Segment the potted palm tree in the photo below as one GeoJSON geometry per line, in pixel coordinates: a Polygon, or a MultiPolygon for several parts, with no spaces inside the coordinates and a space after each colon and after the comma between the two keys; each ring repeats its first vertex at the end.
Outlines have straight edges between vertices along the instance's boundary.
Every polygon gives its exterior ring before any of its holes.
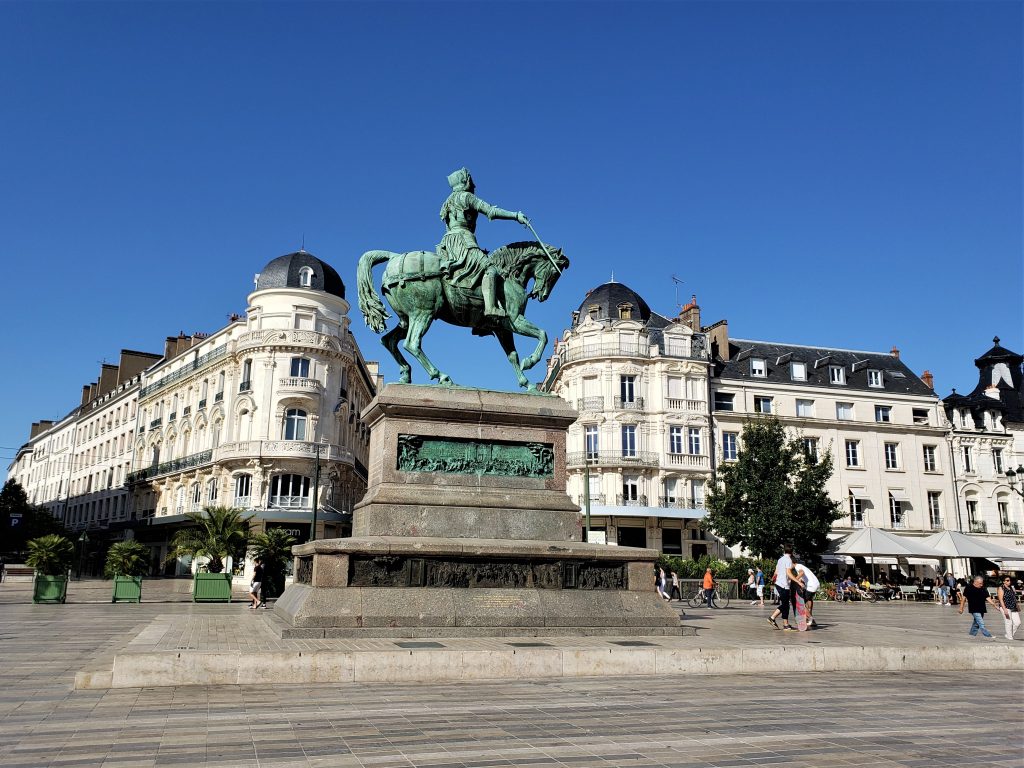
{"type": "Polygon", "coordinates": [[[74,556],[74,545],[66,537],[55,534],[50,534],[27,541],[29,553],[25,563],[35,570],[33,589],[33,603],[64,603],[66,599],[68,576],[74,556]]]}
{"type": "Polygon", "coordinates": [[[264,565],[264,577],[266,585],[263,589],[263,599],[269,596],[276,597],[283,592],[286,569],[291,556],[291,549],[295,542],[294,537],[284,529],[272,528],[252,537],[250,544],[250,554],[255,558],[259,558],[264,565]]]}
{"type": "Polygon", "coordinates": [[[248,518],[238,508],[224,507],[206,507],[201,511],[188,513],[189,527],[179,530],[172,539],[168,561],[185,556],[195,559],[205,559],[204,570],[197,570],[194,575],[193,602],[231,602],[231,572],[225,573],[225,559],[237,552],[244,551],[248,541],[248,518]]]}
{"type": "Polygon", "coordinates": [[[105,565],[105,576],[114,580],[112,602],[141,602],[142,579],[149,566],[150,548],[133,539],[115,543],[108,549],[105,565]]]}

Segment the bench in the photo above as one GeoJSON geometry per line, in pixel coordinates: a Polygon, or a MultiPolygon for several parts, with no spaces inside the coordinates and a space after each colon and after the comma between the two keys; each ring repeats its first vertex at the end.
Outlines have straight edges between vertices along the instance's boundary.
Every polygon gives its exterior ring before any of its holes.
{"type": "Polygon", "coordinates": [[[25,581],[31,582],[34,578],[34,569],[28,566],[21,564],[16,564],[12,565],[6,565],[4,569],[4,580],[25,581]]]}
{"type": "Polygon", "coordinates": [[[904,586],[902,585],[898,587],[901,598],[909,601],[912,600],[916,601],[919,593],[919,588],[916,586],[904,586]]]}

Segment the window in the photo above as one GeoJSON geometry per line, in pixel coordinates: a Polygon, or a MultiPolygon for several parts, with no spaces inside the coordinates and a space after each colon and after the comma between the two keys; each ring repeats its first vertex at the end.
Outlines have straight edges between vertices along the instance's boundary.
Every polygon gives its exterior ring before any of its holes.
{"type": "Polygon", "coordinates": [[[894,470],[899,469],[898,450],[898,443],[886,442],[884,445],[885,467],[889,470],[894,470]]]}
{"type": "Polygon", "coordinates": [[[678,426],[672,426],[669,430],[669,453],[676,454],[682,454],[684,451],[683,447],[684,439],[683,428],[678,426]]]}
{"type": "Polygon", "coordinates": [[[1003,472],[1003,448],[992,448],[992,456],[994,471],[997,475],[1003,472]]]}
{"type": "Polygon", "coordinates": [[[270,497],[269,503],[271,507],[284,508],[303,508],[309,506],[310,494],[310,477],[293,474],[282,474],[274,477],[271,482],[270,497]]]}
{"type": "Polygon", "coordinates": [[[997,507],[1001,524],[1004,528],[1009,526],[1009,512],[1008,503],[1004,501],[997,501],[997,507]]]}
{"type": "Polygon", "coordinates": [[[890,515],[891,527],[895,529],[902,529],[906,528],[906,523],[902,506],[902,501],[896,498],[891,492],[889,497],[890,509],[890,515]]]}
{"type": "Polygon", "coordinates": [[[639,479],[635,476],[624,476],[623,480],[622,491],[623,500],[627,502],[636,502],[639,498],[639,479]]]}
{"type": "Polygon", "coordinates": [[[860,467],[859,456],[859,441],[855,440],[845,440],[846,460],[847,467],[860,467]]]}
{"type": "Polygon", "coordinates": [[[754,409],[756,413],[771,414],[772,412],[772,397],[768,396],[754,396],[754,409]]]}
{"type": "Polygon", "coordinates": [[[863,506],[863,500],[856,497],[851,494],[849,499],[849,503],[851,522],[851,527],[856,528],[860,528],[864,527],[863,506]]]}
{"type": "Polygon", "coordinates": [[[968,515],[968,519],[970,523],[975,523],[977,520],[977,500],[970,499],[965,502],[968,515]]]}
{"type": "Polygon", "coordinates": [[[724,461],[735,461],[738,457],[738,433],[732,432],[722,432],[722,448],[724,461]]]}
{"type": "Polygon", "coordinates": [[[632,318],[632,305],[628,303],[624,303],[617,306],[619,319],[628,320],[632,318]]]}
{"type": "Polygon", "coordinates": [[[201,484],[197,483],[192,486],[191,501],[193,511],[197,511],[201,505],[202,499],[202,489],[201,484]]]}
{"type": "Polygon", "coordinates": [[[252,477],[248,474],[243,474],[235,477],[234,502],[234,506],[248,508],[250,504],[252,477]]]}
{"type": "Polygon", "coordinates": [[[806,381],[807,377],[806,363],[800,362],[791,362],[790,369],[791,380],[796,381],[806,381]]]}
{"type": "Polygon", "coordinates": [[[817,463],[819,458],[818,447],[819,443],[818,438],[810,438],[806,437],[802,439],[802,443],[805,456],[814,463],[817,463]]]}
{"type": "Polygon", "coordinates": [[[212,504],[217,501],[218,493],[218,484],[216,479],[210,479],[207,484],[207,500],[212,504]]]}
{"type": "Polygon", "coordinates": [[[310,267],[306,266],[301,268],[298,275],[299,283],[300,287],[311,287],[312,283],[313,271],[310,267]]]}
{"type": "Polygon", "coordinates": [[[700,480],[691,480],[691,496],[694,507],[699,508],[703,507],[704,503],[704,482],[700,480]]]}
{"type": "Polygon", "coordinates": [[[309,376],[310,363],[309,359],[303,358],[291,358],[291,377],[302,378],[308,378],[309,376]]]}
{"type": "Polygon", "coordinates": [[[799,417],[814,417],[814,401],[805,399],[796,399],[796,415],[799,417]]]}
{"type": "Polygon", "coordinates": [[[631,403],[635,402],[635,386],[636,376],[632,375],[624,375],[620,377],[620,397],[622,403],[631,403]]]}
{"type": "Polygon", "coordinates": [[[662,528],[662,553],[667,554],[679,555],[682,554],[682,545],[681,541],[682,531],[678,528],[662,528]]]}
{"type": "Polygon", "coordinates": [[[690,455],[699,455],[702,453],[701,446],[701,432],[700,428],[688,428],[688,447],[690,455]]]}
{"type": "Polygon", "coordinates": [[[869,369],[867,372],[867,382],[869,387],[879,388],[883,388],[883,375],[881,370],[873,369],[869,369]]]}
{"type": "Polygon", "coordinates": [[[914,424],[923,424],[925,425],[929,423],[929,415],[928,409],[913,408],[912,413],[912,419],[914,424]]]}
{"type": "Polygon", "coordinates": [[[621,428],[622,457],[636,457],[636,425],[628,425],[621,428]]]}
{"type": "Polygon", "coordinates": [[[304,410],[298,409],[288,409],[285,418],[284,439],[303,441],[306,439],[306,430],[307,414],[304,410]]]}
{"type": "Polygon", "coordinates": [[[830,382],[833,384],[842,385],[846,384],[845,368],[837,365],[830,365],[829,370],[830,382]]]}
{"type": "Polygon", "coordinates": [[[315,330],[315,321],[314,314],[298,312],[294,314],[293,325],[296,330],[315,330]]]}
{"type": "Polygon", "coordinates": [[[931,529],[938,529],[942,527],[941,500],[941,493],[937,491],[928,491],[927,498],[929,513],[929,521],[931,529]]]}
{"type": "Polygon", "coordinates": [[[766,376],[766,363],[765,359],[757,358],[751,358],[750,363],[750,376],[765,378],[766,376]]]}
{"type": "Polygon", "coordinates": [[[734,411],[735,394],[716,391],[714,395],[714,409],[720,411],[734,411]]]}
{"type": "Polygon", "coordinates": [[[598,439],[598,427],[595,425],[586,425],[584,428],[586,457],[589,460],[596,460],[598,457],[599,444],[598,439]]]}
{"type": "Polygon", "coordinates": [[[891,407],[887,406],[875,405],[875,418],[876,422],[882,422],[887,423],[891,421],[891,407]]]}
{"type": "Polygon", "coordinates": [[[922,447],[923,455],[923,461],[924,471],[929,472],[933,472],[937,471],[937,460],[936,447],[932,445],[926,445],[922,447]]]}
{"type": "Polygon", "coordinates": [[[970,473],[974,471],[973,462],[973,450],[971,446],[962,446],[962,453],[964,469],[964,473],[970,473]]]}
{"type": "Polygon", "coordinates": [[[221,371],[218,375],[217,384],[217,400],[222,399],[225,386],[225,372],[221,371]]]}
{"type": "Polygon", "coordinates": [[[854,407],[853,403],[843,403],[841,402],[836,404],[836,412],[838,420],[854,420],[854,407]]]}
{"type": "Polygon", "coordinates": [[[251,389],[252,360],[244,360],[242,367],[241,383],[240,381],[239,391],[247,391],[251,389]]]}

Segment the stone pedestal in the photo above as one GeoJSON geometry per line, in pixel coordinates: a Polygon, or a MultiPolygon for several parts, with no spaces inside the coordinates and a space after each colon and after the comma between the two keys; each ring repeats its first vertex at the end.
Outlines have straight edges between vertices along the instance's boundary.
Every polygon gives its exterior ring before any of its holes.
{"type": "Polygon", "coordinates": [[[581,543],[580,512],[565,494],[565,434],[577,415],[561,398],[470,389],[389,384],[363,413],[371,428],[368,492],[354,510],[353,538],[315,541],[295,548],[295,581],[278,601],[274,611],[291,625],[284,633],[290,637],[608,634],[680,634],[678,616],[653,590],[655,550],[581,543]]]}

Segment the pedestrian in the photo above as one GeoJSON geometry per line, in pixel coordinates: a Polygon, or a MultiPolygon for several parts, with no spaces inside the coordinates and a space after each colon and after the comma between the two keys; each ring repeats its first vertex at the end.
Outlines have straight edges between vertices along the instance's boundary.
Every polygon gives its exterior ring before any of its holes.
{"type": "Polygon", "coordinates": [[[711,608],[718,607],[714,605],[715,587],[715,582],[711,567],[708,567],[703,578],[702,586],[707,607],[711,608]]]}
{"type": "Polygon", "coordinates": [[[765,579],[762,569],[758,567],[755,574],[755,587],[757,599],[752,601],[751,606],[759,602],[760,607],[764,607],[764,597],[765,579]]]}
{"type": "Polygon", "coordinates": [[[969,634],[974,637],[980,632],[986,638],[994,637],[986,628],[984,622],[985,607],[986,603],[995,604],[984,585],[984,578],[980,575],[976,575],[971,584],[966,585],[963,589],[963,598],[960,603],[959,615],[963,614],[966,606],[973,619],[969,634]]]}
{"type": "Polygon", "coordinates": [[[939,587],[939,593],[942,605],[945,606],[951,605],[951,589],[956,584],[951,573],[948,571],[937,580],[939,587]]]}
{"type": "Polygon", "coordinates": [[[816,622],[813,617],[813,612],[814,596],[820,587],[820,581],[812,571],[805,564],[799,563],[794,563],[794,569],[799,578],[799,582],[805,602],[805,608],[808,627],[816,627],[816,622]]]}
{"type": "Polygon", "coordinates": [[[748,569],[748,575],[747,580],[744,586],[748,598],[752,597],[754,593],[756,584],[754,569],[748,569]]]}
{"type": "Polygon", "coordinates": [[[774,585],[779,597],[779,605],[766,621],[775,629],[781,629],[775,621],[780,615],[783,620],[782,630],[794,630],[789,621],[790,597],[790,578],[788,574],[793,564],[792,557],[793,549],[792,545],[785,545],[783,554],[777,561],[774,577],[774,585]]]}
{"type": "Polygon", "coordinates": [[[666,575],[663,568],[659,566],[656,584],[656,589],[658,593],[663,599],[668,600],[671,598],[665,593],[666,579],[666,575]]]}
{"type": "Polygon", "coordinates": [[[670,599],[676,598],[681,602],[683,598],[681,592],[678,574],[674,571],[670,571],[670,576],[671,586],[670,599]]]}
{"type": "Polygon", "coordinates": [[[1012,641],[1016,630],[1021,624],[1018,599],[1012,585],[1012,580],[1010,576],[1004,576],[1002,582],[997,591],[997,602],[1004,619],[1005,633],[1006,639],[1012,641]]]}
{"type": "Polygon", "coordinates": [[[254,560],[254,568],[252,580],[249,593],[252,603],[249,607],[251,609],[256,609],[266,604],[260,600],[261,591],[264,575],[264,568],[261,559],[257,557],[254,560]]]}

